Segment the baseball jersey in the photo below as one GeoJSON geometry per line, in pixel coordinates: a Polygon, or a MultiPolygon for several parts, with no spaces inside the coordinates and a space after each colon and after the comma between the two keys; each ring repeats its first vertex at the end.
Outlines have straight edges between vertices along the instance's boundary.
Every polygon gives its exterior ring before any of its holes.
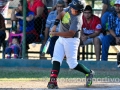
{"type": "Polygon", "coordinates": [[[108,18],[108,30],[114,30],[114,31],[117,37],[118,35],[120,38],[120,21],[119,17],[118,17],[116,12],[114,12],[110,14],[108,18]]]}
{"type": "Polygon", "coordinates": [[[102,27],[101,25],[101,21],[100,18],[94,15],[92,17],[89,23],[87,23],[86,19],[83,14],[82,20],[83,18],[83,22],[82,29],[84,34],[89,34],[87,35],[94,33],[96,31],[101,31],[102,27]]]}
{"type": "Polygon", "coordinates": [[[62,32],[66,32],[70,30],[72,30],[76,32],[77,32],[74,36],[74,37],[78,37],[79,38],[80,37],[80,33],[76,31],[81,30],[82,24],[82,16],[81,12],[80,14],[75,16],[71,14],[70,7],[68,9],[67,7],[64,11],[66,12],[61,21],[60,22],[60,26],[59,31],[62,32]]]}

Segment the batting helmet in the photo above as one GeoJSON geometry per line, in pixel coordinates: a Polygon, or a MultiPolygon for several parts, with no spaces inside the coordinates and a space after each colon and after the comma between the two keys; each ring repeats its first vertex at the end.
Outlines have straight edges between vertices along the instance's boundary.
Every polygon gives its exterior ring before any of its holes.
{"type": "Polygon", "coordinates": [[[83,10],[85,6],[85,0],[72,0],[72,2],[68,5],[71,7],[76,10],[80,11],[84,11],[83,10]]]}

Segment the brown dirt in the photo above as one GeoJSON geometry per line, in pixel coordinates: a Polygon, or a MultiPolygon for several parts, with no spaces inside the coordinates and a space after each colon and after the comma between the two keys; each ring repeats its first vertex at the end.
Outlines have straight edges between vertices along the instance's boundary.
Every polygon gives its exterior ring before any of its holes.
{"type": "MultiPolygon", "coordinates": [[[[46,87],[48,82],[46,81],[0,81],[0,88],[33,88],[31,89],[35,88],[39,88],[46,89],[48,88],[46,87]]],[[[63,89],[72,89],[85,88],[84,83],[86,82],[80,83],[82,82],[76,83],[71,83],[73,82],[67,83],[62,83],[58,82],[60,88],[63,89]]],[[[116,87],[120,85],[120,83],[97,83],[95,81],[91,87],[92,88],[107,88],[116,87]]]]}

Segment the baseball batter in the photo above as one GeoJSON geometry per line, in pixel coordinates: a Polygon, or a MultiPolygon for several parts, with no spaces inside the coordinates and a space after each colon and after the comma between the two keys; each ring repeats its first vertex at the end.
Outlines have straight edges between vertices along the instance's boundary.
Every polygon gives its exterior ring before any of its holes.
{"type": "Polygon", "coordinates": [[[59,36],[58,40],[56,42],[54,49],[54,51],[52,59],[52,63],[53,65],[52,70],[50,76],[50,81],[48,83],[47,87],[50,89],[56,89],[58,88],[57,81],[58,73],[59,75],[60,66],[62,63],[64,56],[66,56],[67,60],[66,60],[68,64],[70,69],[74,69],[83,72],[86,76],[86,86],[91,86],[92,83],[93,71],[87,68],[83,65],[82,64],[78,64],[77,59],[77,53],[80,41],[79,36],[80,38],[80,32],[77,30],[81,30],[82,24],[82,12],[84,8],[85,1],[83,0],[74,0],[70,3],[70,7],[66,8],[64,11],[59,14],[58,15],[56,19],[53,27],[50,33],[51,36],[59,36]],[[59,32],[56,32],[56,27],[59,23],[60,21],[60,25],[59,32]]]}

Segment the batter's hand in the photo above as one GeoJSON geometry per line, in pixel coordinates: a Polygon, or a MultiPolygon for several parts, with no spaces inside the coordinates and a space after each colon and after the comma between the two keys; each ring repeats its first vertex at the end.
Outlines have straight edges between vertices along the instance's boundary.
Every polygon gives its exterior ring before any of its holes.
{"type": "Polygon", "coordinates": [[[54,25],[51,30],[51,32],[55,32],[56,31],[56,27],[58,26],[54,25]]]}
{"type": "Polygon", "coordinates": [[[53,37],[54,36],[56,36],[56,33],[58,32],[50,32],[49,35],[53,37]]]}

